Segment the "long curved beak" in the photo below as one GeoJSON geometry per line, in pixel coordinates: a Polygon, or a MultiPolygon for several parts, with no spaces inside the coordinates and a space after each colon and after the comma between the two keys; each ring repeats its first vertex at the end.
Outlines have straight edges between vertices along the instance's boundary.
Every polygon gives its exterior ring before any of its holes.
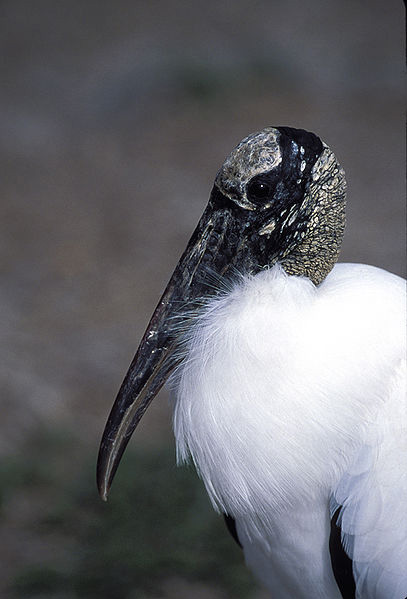
{"type": "Polygon", "coordinates": [[[97,480],[100,496],[106,500],[108,492],[123,453],[132,434],[151,401],[168,378],[177,363],[173,356],[176,345],[174,330],[174,316],[179,316],[185,308],[190,311],[196,301],[214,292],[212,286],[208,284],[208,273],[222,276],[235,261],[243,248],[244,231],[248,228],[245,219],[218,190],[214,188],[209,203],[200,220],[153,314],[139,347],[122,384],[106,425],[100,446],[97,469],[97,480]]]}

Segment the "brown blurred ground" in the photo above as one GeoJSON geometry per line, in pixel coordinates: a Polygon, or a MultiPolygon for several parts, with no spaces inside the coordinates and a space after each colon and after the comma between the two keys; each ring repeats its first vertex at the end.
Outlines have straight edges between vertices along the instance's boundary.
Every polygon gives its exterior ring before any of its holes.
{"type": "MultiPolygon", "coordinates": [[[[0,335],[2,340],[0,454],[6,456],[21,451],[26,439],[41,426],[70,431],[76,443],[66,462],[85,451],[95,452],[110,406],[150,314],[204,206],[216,172],[227,153],[244,136],[267,125],[293,125],[317,132],[334,150],[346,170],[349,189],[348,227],[341,260],[374,264],[400,274],[405,274],[404,135],[404,10],[401,2],[312,0],[170,2],[14,0],[0,3],[1,85],[0,103],[1,217],[1,246],[0,335]]],[[[136,444],[152,444],[170,437],[170,415],[165,401],[156,401],[139,428],[136,444]]],[[[0,548],[0,575],[4,579],[22,558],[15,540],[0,548]]],[[[13,536],[5,523],[5,535],[13,536]]]]}

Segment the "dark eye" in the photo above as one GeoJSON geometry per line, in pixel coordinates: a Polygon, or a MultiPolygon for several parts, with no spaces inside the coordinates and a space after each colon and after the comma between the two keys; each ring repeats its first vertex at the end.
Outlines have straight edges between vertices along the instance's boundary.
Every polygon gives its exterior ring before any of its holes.
{"type": "Polygon", "coordinates": [[[266,199],[270,194],[271,188],[267,183],[259,181],[253,181],[248,184],[247,189],[247,199],[257,201],[266,199]]]}

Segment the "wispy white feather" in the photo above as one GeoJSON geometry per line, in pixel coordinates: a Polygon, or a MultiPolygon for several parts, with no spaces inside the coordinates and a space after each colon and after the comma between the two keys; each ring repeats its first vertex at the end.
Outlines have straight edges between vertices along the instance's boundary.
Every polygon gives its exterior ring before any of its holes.
{"type": "MultiPolygon", "coordinates": [[[[284,566],[273,569],[273,560],[281,559],[272,548],[281,531],[282,521],[293,520],[293,537],[308,533],[303,513],[318,511],[324,527],[320,535],[329,538],[329,507],[343,506],[341,516],[344,545],[354,561],[359,596],[371,599],[403,599],[398,590],[407,593],[406,569],[401,563],[407,553],[407,490],[403,444],[407,438],[405,415],[405,367],[401,366],[405,351],[405,290],[403,280],[382,270],[368,266],[338,264],[318,288],[305,278],[287,276],[279,265],[251,277],[238,277],[233,287],[204,304],[192,316],[185,330],[180,330],[184,360],[171,381],[174,394],[174,428],[179,462],[192,458],[215,507],[236,517],[247,560],[264,577],[257,553],[263,553],[271,572],[284,572],[284,566]],[[383,588],[392,589],[384,595],[383,588]]],[[[305,561],[311,569],[308,591],[303,578],[298,589],[288,589],[286,597],[320,597],[317,587],[323,577],[331,575],[327,556],[316,555],[328,549],[322,541],[309,543],[305,561]]],[[[284,552],[284,538],[279,539],[279,553],[284,552]]],[[[291,572],[290,584],[296,584],[291,572]]]]}

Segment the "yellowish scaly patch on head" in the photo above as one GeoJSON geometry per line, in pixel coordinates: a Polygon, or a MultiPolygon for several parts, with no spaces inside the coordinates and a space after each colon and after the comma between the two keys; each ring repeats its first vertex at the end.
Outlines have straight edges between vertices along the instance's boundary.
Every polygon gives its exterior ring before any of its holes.
{"type": "Polygon", "coordinates": [[[300,242],[294,249],[290,248],[282,262],[284,270],[290,275],[307,276],[316,284],[320,284],[333,267],[338,257],[345,229],[346,183],[344,170],[339,164],[334,154],[327,145],[323,144],[324,150],[312,169],[312,180],[302,206],[305,210],[307,203],[311,208],[308,227],[300,242]]]}

